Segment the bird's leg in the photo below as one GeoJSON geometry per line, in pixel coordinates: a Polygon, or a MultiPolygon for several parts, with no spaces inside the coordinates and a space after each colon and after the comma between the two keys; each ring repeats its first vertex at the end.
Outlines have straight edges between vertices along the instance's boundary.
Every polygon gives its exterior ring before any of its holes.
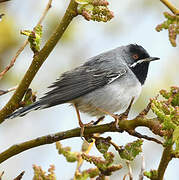
{"type": "Polygon", "coordinates": [[[118,124],[120,119],[127,119],[129,112],[134,101],[134,97],[132,97],[132,98],[129,105],[124,113],[120,114],[121,115],[115,114],[113,114],[101,108],[97,108],[97,110],[98,110],[108,115],[109,115],[115,119],[115,125],[117,129],[119,129],[119,125],[118,124]]]}
{"type": "Polygon", "coordinates": [[[143,117],[147,115],[151,108],[151,105],[152,101],[150,101],[145,109],[142,110],[137,117],[141,117],[142,116],[143,117]]]}
{"type": "MultiPolygon", "coordinates": [[[[95,142],[95,138],[94,140],[93,138],[91,143],[89,143],[86,141],[82,142],[85,143],[89,144],[88,145],[87,149],[83,152],[86,154],[90,154],[89,153],[95,142]]],[[[83,160],[81,156],[80,159],[78,161],[76,170],[75,174],[76,174],[80,171],[80,167],[81,167],[84,160],[83,160]]],[[[98,125],[102,122],[105,117],[106,116],[101,116],[103,117],[97,118],[99,119],[92,124],[94,125],[98,125]]],[[[100,134],[96,134],[97,138],[100,134]]]]}
{"type": "Polygon", "coordinates": [[[96,109],[103,113],[108,115],[114,118],[114,119],[118,117],[116,114],[113,114],[101,108],[97,107],[96,108],[96,109]]]}
{"type": "Polygon", "coordinates": [[[84,133],[84,125],[82,121],[81,120],[80,114],[78,109],[75,103],[74,105],[77,115],[79,125],[81,128],[81,132],[80,133],[81,139],[83,137],[84,133]]]}
{"type": "Polygon", "coordinates": [[[98,108],[96,109],[114,118],[115,120],[115,125],[117,129],[120,129],[118,125],[119,120],[120,116],[116,114],[113,114],[101,108],[98,108]]]}
{"type": "Polygon", "coordinates": [[[119,116],[122,118],[127,118],[129,114],[130,110],[135,98],[133,96],[132,98],[129,105],[126,110],[126,111],[119,116]]]}
{"type": "Polygon", "coordinates": [[[83,138],[84,135],[84,128],[92,125],[94,123],[92,120],[90,123],[84,124],[81,120],[80,114],[78,108],[76,104],[74,104],[74,105],[77,115],[79,125],[81,128],[81,130],[80,135],[83,140],[82,136],[83,138]]]}

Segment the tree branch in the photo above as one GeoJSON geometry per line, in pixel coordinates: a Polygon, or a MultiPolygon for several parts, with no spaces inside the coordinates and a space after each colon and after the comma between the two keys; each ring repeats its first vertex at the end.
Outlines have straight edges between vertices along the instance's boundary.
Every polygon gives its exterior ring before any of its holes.
{"type": "Polygon", "coordinates": [[[145,165],[145,161],[143,151],[141,155],[142,159],[141,170],[139,176],[139,180],[143,180],[144,178],[145,165]]]}
{"type": "Polygon", "coordinates": [[[75,16],[77,16],[77,2],[76,4],[74,0],[71,0],[69,5],[66,11],[64,16],[54,32],[41,50],[35,55],[34,56],[33,60],[30,66],[19,85],[17,89],[9,101],[5,106],[0,112],[0,123],[2,123],[8,115],[12,113],[18,106],[19,103],[23,97],[25,93],[31,82],[40,68],[51,52],[52,51],[59,40],[70,23],[75,16]]]}
{"type": "Polygon", "coordinates": [[[164,148],[164,149],[160,163],[157,172],[158,170],[158,178],[154,180],[163,180],[164,174],[166,169],[168,165],[168,164],[172,158],[172,145],[168,145],[168,146],[164,148]]]}
{"type": "Polygon", "coordinates": [[[160,141],[152,137],[146,136],[148,135],[143,135],[139,133],[134,130],[128,130],[130,131],[126,131],[131,135],[139,138],[147,139],[145,140],[153,141],[157,143],[162,145],[163,143],[160,141]]]}
{"type": "Polygon", "coordinates": [[[10,88],[6,90],[0,90],[0,96],[1,96],[8,93],[12,91],[15,91],[17,88],[17,86],[10,88]]]}
{"type": "MultiPolygon", "coordinates": [[[[13,67],[18,57],[27,45],[28,43],[28,39],[26,39],[23,44],[18,50],[15,55],[12,59],[9,65],[7,66],[6,67],[0,74],[0,80],[9,70],[9,69],[13,67]]],[[[48,11],[51,7],[52,0],[49,0],[45,9],[40,19],[35,27],[36,27],[40,24],[41,24],[47,14],[48,11]]]]}
{"type": "MultiPolygon", "coordinates": [[[[22,152],[32,148],[47,144],[50,144],[60,140],[68,139],[74,137],[80,137],[80,133],[81,129],[80,128],[77,128],[69,130],[63,132],[59,132],[57,133],[44,136],[28,141],[18,144],[12,146],[0,154],[0,163],[1,163],[10,158],[22,152]]],[[[154,118],[155,119],[148,119],[137,117],[135,119],[131,120],[123,120],[119,121],[119,128],[128,131],[134,129],[139,126],[143,126],[147,127],[152,130],[155,134],[162,135],[159,128],[160,126],[159,122],[154,118]]],[[[111,122],[113,123],[108,123],[106,124],[88,127],[86,127],[84,131],[84,135],[87,136],[97,133],[114,132],[119,132],[118,128],[116,128],[115,122],[111,122]]]]}
{"type": "Polygon", "coordinates": [[[21,180],[25,172],[26,171],[24,171],[20,173],[14,180],[21,180]]]}
{"type": "Polygon", "coordinates": [[[9,0],[0,0],[0,3],[6,2],[7,1],[11,1],[9,0]]]}
{"type": "Polygon", "coordinates": [[[163,4],[169,8],[173,13],[173,14],[178,15],[179,15],[179,10],[172,5],[168,0],[160,0],[163,4]]]}

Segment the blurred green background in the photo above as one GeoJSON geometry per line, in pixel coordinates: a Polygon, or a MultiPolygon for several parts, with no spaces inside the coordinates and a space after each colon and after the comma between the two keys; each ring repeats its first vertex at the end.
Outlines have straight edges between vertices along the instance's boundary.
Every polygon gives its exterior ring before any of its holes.
{"type": "MultiPolygon", "coordinates": [[[[152,56],[160,57],[161,61],[151,63],[148,76],[141,95],[139,99],[132,109],[130,116],[131,118],[138,114],[146,105],[149,101],[149,98],[157,95],[160,89],[168,89],[173,85],[179,85],[179,41],[177,41],[178,47],[173,48],[168,39],[168,31],[163,31],[159,33],[154,30],[156,26],[164,21],[163,12],[168,10],[160,1],[152,0],[149,1],[145,0],[132,1],[134,0],[119,1],[111,0],[109,8],[114,12],[115,17],[108,23],[89,22],[85,20],[80,16],[74,19],[62,38],[41,68],[31,84],[32,89],[37,92],[37,97],[41,96],[48,90],[47,87],[64,72],[85,62],[88,58],[115,47],[132,43],[136,43],[142,45],[149,53],[152,56]]],[[[0,150],[1,152],[10,146],[36,137],[77,127],[78,123],[74,109],[69,104],[65,104],[48,109],[31,113],[24,117],[6,121],[0,125],[0,150]]],[[[0,71],[2,71],[25,40],[25,36],[20,35],[20,30],[31,29],[35,26],[41,15],[47,3],[47,0],[40,1],[32,0],[20,1],[22,0],[15,0],[0,4],[0,13],[5,13],[5,15],[0,23],[0,71]]],[[[32,164],[40,165],[46,171],[51,163],[56,166],[56,174],[58,180],[68,180],[73,177],[75,170],[76,164],[67,163],[64,157],[58,155],[55,145],[51,144],[29,150],[7,160],[0,167],[0,172],[4,171],[3,180],[14,179],[21,171],[26,170],[23,180],[27,180],[32,179],[33,173],[32,164]]],[[[4,90],[17,85],[21,80],[32,60],[33,54],[28,46],[22,53],[13,67],[0,82],[0,89],[4,90]]],[[[46,41],[64,13],[69,1],[62,1],[53,0],[52,6],[43,24],[43,36],[42,45],[46,41]]],[[[157,168],[161,155],[162,147],[152,142],[145,142],[143,147],[146,165],[146,170],[157,168]]],[[[165,179],[178,180],[179,174],[177,167],[179,167],[179,162],[175,159],[170,162],[166,172],[165,179]]],[[[113,139],[117,144],[122,145],[136,139],[130,136],[126,133],[119,134],[115,133],[107,133],[103,136],[111,135],[113,139]]],[[[70,145],[73,151],[79,151],[82,143],[80,137],[62,141],[63,146],[70,145]]],[[[141,165],[141,155],[131,164],[136,178],[139,173],[141,165]]],[[[125,163],[123,170],[113,174],[111,180],[122,179],[127,172],[125,163]]],[[[12,92],[8,94],[0,97],[0,108],[2,108],[11,96],[12,92]]],[[[140,128],[137,130],[144,134],[152,135],[147,128],[140,128]]],[[[84,122],[88,122],[92,119],[84,114],[81,115],[84,122]]],[[[169,0],[179,8],[179,0],[169,0]]],[[[91,167],[88,163],[84,163],[83,169],[91,167]]],[[[116,161],[123,163],[120,158],[116,154],[116,161]]],[[[94,148],[90,153],[99,155],[94,148]]],[[[111,121],[111,117],[106,117],[105,122],[111,121]]]]}

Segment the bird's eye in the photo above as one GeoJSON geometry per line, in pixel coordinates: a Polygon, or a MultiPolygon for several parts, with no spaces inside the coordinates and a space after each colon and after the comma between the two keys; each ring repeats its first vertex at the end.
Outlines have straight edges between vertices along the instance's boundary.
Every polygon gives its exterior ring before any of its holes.
{"type": "Polygon", "coordinates": [[[138,54],[135,54],[131,57],[133,57],[133,59],[137,60],[139,58],[138,54]]]}

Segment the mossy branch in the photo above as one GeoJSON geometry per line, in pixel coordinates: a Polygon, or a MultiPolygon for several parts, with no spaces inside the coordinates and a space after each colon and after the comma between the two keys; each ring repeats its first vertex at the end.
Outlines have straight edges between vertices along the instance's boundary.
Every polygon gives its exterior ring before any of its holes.
{"type": "MultiPolygon", "coordinates": [[[[50,144],[58,141],[75,137],[80,137],[80,133],[81,129],[80,128],[77,128],[66,131],[57,133],[44,136],[28,141],[18,144],[12,146],[0,154],[0,163],[1,163],[10,158],[22,152],[32,148],[47,144],[50,144]]],[[[159,121],[156,120],[158,119],[147,119],[139,116],[132,120],[123,120],[119,121],[119,126],[120,130],[123,130],[128,132],[130,130],[135,130],[136,127],[143,126],[147,127],[153,132],[158,135],[162,135],[159,127],[160,127],[159,121]]],[[[86,127],[84,133],[85,136],[89,136],[95,133],[115,132],[121,132],[116,127],[115,123],[113,121],[112,123],[108,123],[106,124],[89,127],[86,127]]]]}
{"type": "Polygon", "coordinates": [[[77,16],[77,3],[73,0],[71,0],[67,9],[61,21],[54,32],[41,50],[36,54],[35,54],[32,62],[30,66],[19,85],[17,89],[9,101],[0,112],[0,123],[2,123],[8,115],[12,113],[18,106],[19,103],[23,97],[27,89],[38,71],[51,52],[54,48],[57,43],[62,36],[64,32],[74,17],[77,16]]]}

